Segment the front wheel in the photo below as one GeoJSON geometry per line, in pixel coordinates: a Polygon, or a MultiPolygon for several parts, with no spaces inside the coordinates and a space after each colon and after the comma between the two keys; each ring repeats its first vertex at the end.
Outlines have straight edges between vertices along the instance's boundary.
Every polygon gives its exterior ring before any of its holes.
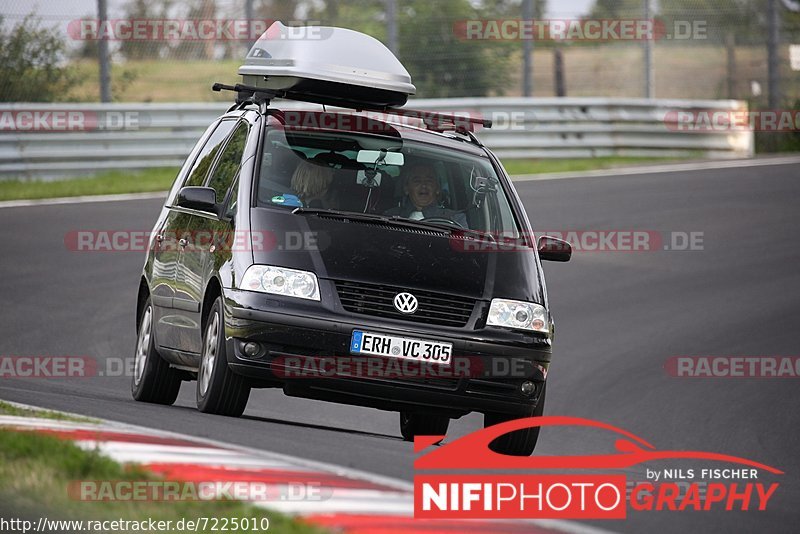
{"type": "Polygon", "coordinates": [[[446,416],[402,411],[400,414],[400,421],[401,435],[405,441],[413,441],[415,436],[430,435],[436,436],[441,435],[445,435],[449,426],[450,419],[446,416]]]}
{"type": "Polygon", "coordinates": [[[245,409],[251,389],[242,376],[234,374],[228,366],[222,304],[222,297],[217,297],[206,318],[200,367],[198,372],[196,397],[198,409],[202,412],[235,417],[241,416],[245,409]]]}
{"type": "MultiPolygon", "coordinates": [[[[540,428],[537,426],[510,432],[495,439],[489,446],[491,450],[500,454],[504,454],[514,456],[530,456],[533,452],[536,446],[538,440],[540,428]]],[[[484,428],[512,420],[522,418],[518,415],[498,414],[484,414],[484,428]]],[[[546,390],[546,385],[543,385],[539,400],[536,406],[532,411],[531,417],[538,417],[543,415],[546,390]]]]}
{"type": "Polygon", "coordinates": [[[181,384],[181,380],[177,371],[169,366],[156,349],[153,332],[154,328],[153,321],[154,317],[152,304],[148,297],[143,310],[137,334],[137,342],[134,365],[134,371],[131,386],[133,398],[138,401],[168,405],[173,404],[177,398],[181,384]]]}

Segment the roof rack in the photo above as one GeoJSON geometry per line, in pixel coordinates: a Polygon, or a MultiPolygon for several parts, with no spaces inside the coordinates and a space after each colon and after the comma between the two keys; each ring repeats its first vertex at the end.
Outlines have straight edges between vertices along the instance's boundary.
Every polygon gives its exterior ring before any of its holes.
{"type": "Polygon", "coordinates": [[[248,104],[256,104],[265,109],[273,98],[279,98],[323,105],[328,105],[360,111],[366,111],[377,112],[421,120],[428,130],[439,132],[454,131],[460,134],[468,136],[475,144],[481,144],[474,135],[473,131],[476,126],[492,128],[492,121],[487,119],[419,110],[401,108],[328,95],[294,91],[290,89],[270,89],[240,84],[228,85],[217,82],[213,84],[212,90],[218,92],[223,90],[237,92],[236,103],[230,110],[240,108],[248,104]]]}

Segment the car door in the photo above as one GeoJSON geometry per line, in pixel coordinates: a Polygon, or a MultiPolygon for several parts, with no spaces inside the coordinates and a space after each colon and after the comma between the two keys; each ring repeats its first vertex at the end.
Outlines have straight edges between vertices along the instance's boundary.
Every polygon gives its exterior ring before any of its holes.
{"type": "MultiPolygon", "coordinates": [[[[180,342],[180,350],[198,354],[202,349],[202,300],[205,288],[212,271],[211,264],[213,257],[212,247],[218,247],[230,233],[230,222],[228,218],[217,214],[193,210],[185,210],[181,216],[186,228],[179,242],[180,250],[178,265],[176,290],[174,299],[176,311],[183,316],[181,323],[187,325],[180,342]]],[[[223,147],[219,151],[202,185],[215,189],[217,205],[223,205],[241,166],[249,131],[247,122],[239,121],[223,147]]]]}
{"type": "MultiPolygon", "coordinates": [[[[178,251],[177,238],[165,230],[174,225],[174,214],[168,209],[166,216],[159,226],[155,230],[155,237],[152,245],[151,298],[156,316],[156,325],[164,315],[164,310],[169,310],[173,308],[174,285],[178,262],[178,251]]],[[[163,341],[163,333],[157,331],[157,338],[159,342],[163,341]]]]}
{"type": "MultiPolygon", "coordinates": [[[[214,159],[236,123],[236,119],[228,119],[220,122],[198,153],[185,179],[169,198],[163,225],[155,239],[159,248],[154,257],[154,275],[158,265],[159,274],[158,283],[158,298],[163,306],[156,321],[156,333],[159,345],[167,348],[178,349],[187,344],[181,340],[191,335],[186,333],[194,327],[183,314],[181,308],[186,306],[184,282],[179,276],[181,256],[187,243],[186,236],[191,219],[184,208],[179,207],[174,204],[179,188],[187,186],[198,186],[203,184],[214,159]],[[158,244],[158,235],[163,240],[158,244]]],[[[155,284],[152,293],[156,294],[155,284]]]]}
{"type": "Polygon", "coordinates": [[[176,225],[175,221],[176,213],[170,209],[180,189],[191,172],[195,161],[212,135],[219,125],[219,120],[209,126],[195,146],[182,167],[173,185],[160,215],[154,226],[147,268],[149,275],[151,300],[152,300],[157,343],[161,346],[166,346],[170,333],[163,319],[172,315],[174,293],[179,253],[177,239],[173,230],[176,225]]]}

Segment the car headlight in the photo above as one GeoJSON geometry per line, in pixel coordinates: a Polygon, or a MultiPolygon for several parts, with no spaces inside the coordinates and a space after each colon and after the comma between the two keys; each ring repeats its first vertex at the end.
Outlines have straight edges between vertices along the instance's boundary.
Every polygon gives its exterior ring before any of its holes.
{"type": "Polygon", "coordinates": [[[320,294],[316,275],[311,272],[279,267],[263,265],[252,265],[247,269],[240,285],[240,289],[287,296],[305,299],[320,301],[320,294]]]}
{"type": "Polygon", "coordinates": [[[534,331],[544,333],[549,333],[549,327],[546,310],[543,306],[537,304],[505,299],[493,299],[491,303],[487,321],[487,325],[534,331]]]}

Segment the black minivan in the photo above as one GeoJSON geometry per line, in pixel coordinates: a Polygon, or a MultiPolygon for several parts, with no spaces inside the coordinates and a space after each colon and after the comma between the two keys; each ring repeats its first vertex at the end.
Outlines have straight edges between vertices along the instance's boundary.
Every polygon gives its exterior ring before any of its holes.
{"type": "MultiPolygon", "coordinates": [[[[401,436],[412,441],[415,435],[445,435],[450,420],[474,411],[484,414],[485,425],[542,414],[547,373],[552,351],[553,328],[540,260],[568,261],[571,252],[568,243],[544,236],[537,243],[523,207],[498,159],[467,129],[424,120],[421,127],[393,120],[395,109],[386,105],[380,118],[357,112],[306,112],[269,106],[269,97],[289,95],[239,86],[238,103],[208,128],[183,165],[156,222],[139,286],[136,316],[138,333],[132,389],[135,400],[172,405],[183,381],[195,380],[198,410],[236,417],[243,413],[252,388],[279,387],[289,395],[400,412],[401,436]]],[[[497,452],[525,456],[534,450],[539,428],[513,432],[491,444],[497,452]]]]}

